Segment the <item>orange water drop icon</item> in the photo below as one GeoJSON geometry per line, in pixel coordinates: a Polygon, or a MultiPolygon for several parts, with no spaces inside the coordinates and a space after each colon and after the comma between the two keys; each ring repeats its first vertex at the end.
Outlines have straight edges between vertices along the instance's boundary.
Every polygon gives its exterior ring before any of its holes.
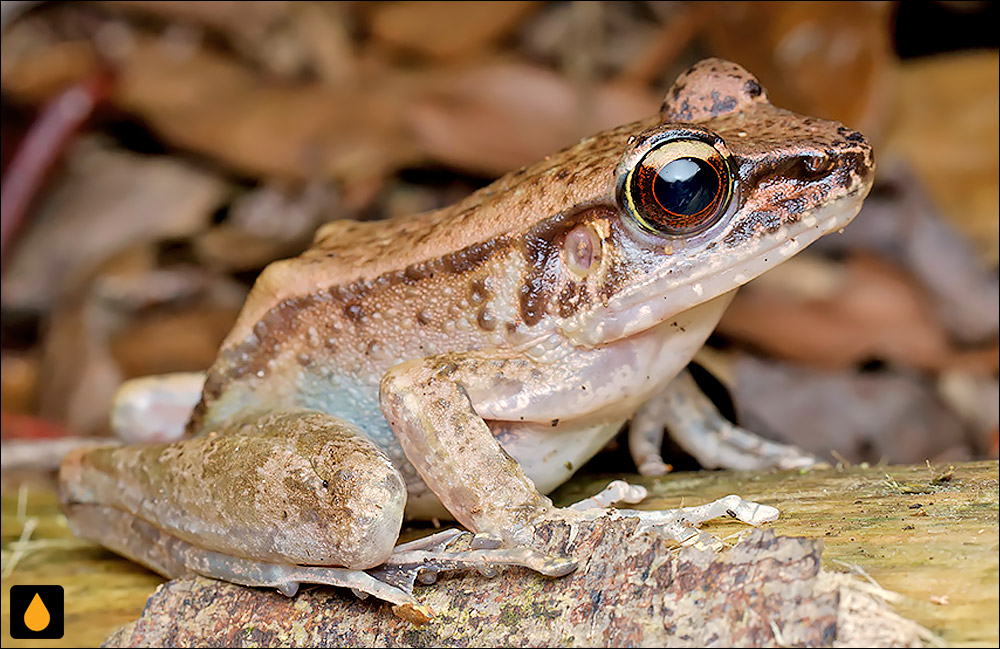
{"type": "Polygon", "coordinates": [[[39,632],[45,629],[50,624],[50,614],[48,610],[45,606],[38,593],[36,593],[26,610],[24,616],[25,625],[32,631],[39,632]]]}

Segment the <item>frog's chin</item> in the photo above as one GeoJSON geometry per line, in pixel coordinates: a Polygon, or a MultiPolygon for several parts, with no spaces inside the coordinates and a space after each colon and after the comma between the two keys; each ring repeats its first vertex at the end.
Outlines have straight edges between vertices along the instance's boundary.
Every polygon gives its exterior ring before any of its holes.
{"type": "Polygon", "coordinates": [[[799,252],[824,235],[839,231],[849,223],[859,211],[868,191],[856,191],[826,205],[804,214],[797,222],[745,244],[735,253],[740,258],[732,264],[703,264],[698,271],[680,279],[674,274],[662,273],[613,297],[606,306],[579,315],[562,323],[561,332],[577,345],[592,347],[634,335],[666,321],[691,308],[734,290],[799,252]]]}

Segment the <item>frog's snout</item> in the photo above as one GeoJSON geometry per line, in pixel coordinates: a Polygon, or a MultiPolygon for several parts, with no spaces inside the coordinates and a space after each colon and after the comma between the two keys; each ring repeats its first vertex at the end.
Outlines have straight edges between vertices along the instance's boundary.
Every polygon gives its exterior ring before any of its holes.
{"type": "Polygon", "coordinates": [[[862,133],[842,126],[837,129],[838,135],[842,138],[840,147],[835,156],[838,161],[840,169],[849,181],[853,181],[854,186],[848,189],[852,190],[870,186],[873,179],[875,167],[874,151],[871,145],[862,133]]]}
{"type": "Polygon", "coordinates": [[[872,147],[861,133],[843,128],[840,129],[849,133],[839,145],[822,150],[814,150],[789,157],[777,172],[777,175],[794,182],[806,185],[826,185],[837,195],[853,194],[860,191],[867,191],[873,180],[875,165],[872,147]]]}

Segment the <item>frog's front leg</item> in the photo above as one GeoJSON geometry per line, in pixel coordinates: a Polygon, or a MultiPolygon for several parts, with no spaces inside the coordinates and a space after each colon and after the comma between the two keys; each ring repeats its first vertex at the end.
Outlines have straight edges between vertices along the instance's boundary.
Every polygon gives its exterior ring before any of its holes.
{"type": "Polygon", "coordinates": [[[691,455],[705,468],[721,468],[751,470],[768,468],[795,469],[812,466],[818,463],[817,458],[793,446],[771,441],[733,424],[723,417],[696,384],[689,371],[685,369],[658,394],[644,404],[633,417],[629,432],[629,445],[631,454],[641,474],[651,476],[664,475],[669,469],[659,454],[665,426],[681,448],[691,455]]]}
{"type": "Polygon", "coordinates": [[[522,385],[517,377],[531,371],[530,362],[522,359],[493,359],[470,355],[454,354],[406,362],[391,369],[382,380],[380,388],[381,407],[404,452],[423,479],[457,520],[475,532],[514,541],[531,527],[532,523],[555,509],[550,500],[539,492],[518,463],[496,441],[489,427],[473,406],[475,398],[491,388],[518,391],[522,385]]]}
{"type": "MultiPolygon", "coordinates": [[[[477,532],[495,536],[515,545],[530,544],[532,528],[542,520],[576,520],[617,500],[636,502],[637,493],[616,485],[608,495],[595,497],[575,508],[557,509],[541,494],[519,464],[502,447],[477,409],[493,411],[498,402],[519,403],[518,395],[531,395],[530,415],[557,419],[557,412],[546,412],[543,405],[565,402],[565,395],[546,391],[544,379],[554,368],[542,368],[526,358],[498,359],[471,354],[441,356],[407,362],[390,370],[381,383],[381,406],[408,459],[445,506],[463,524],[477,532]]],[[[776,519],[778,510],[746,501],[735,495],[702,506],[655,512],[620,510],[621,514],[640,518],[645,524],[679,541],[690,540],[701,522],[727,515],[755,525],[776,519]]],[[[555,382],[563,388],[566,382],[555,382]]]]}

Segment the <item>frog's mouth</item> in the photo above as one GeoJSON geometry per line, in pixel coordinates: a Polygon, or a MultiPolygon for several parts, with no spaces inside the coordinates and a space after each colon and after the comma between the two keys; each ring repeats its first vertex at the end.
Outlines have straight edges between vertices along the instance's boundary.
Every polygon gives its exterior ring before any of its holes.
{"type": "MultiPolygon", "coordinates": [[[[801,251],[826,234],[840,230],[850,223],[859,211],[870,187],[869,182],[835,201],[801,214],[799,220],[768,234],[764,234],[744,242],[730,253],[738,259],[730,264],[700,264],[686,277],[678,278],[676,273],[654,273],[645,281],[637,283],[617,294],[604,307],[589,311],[563,323],[562,333],[576,344],[587,347],[604,344],[642,332],[704,302],[734,290],[801,251]]],[[[702,249],[702,255],[708,258],[710,254],[702,249]]]]}

